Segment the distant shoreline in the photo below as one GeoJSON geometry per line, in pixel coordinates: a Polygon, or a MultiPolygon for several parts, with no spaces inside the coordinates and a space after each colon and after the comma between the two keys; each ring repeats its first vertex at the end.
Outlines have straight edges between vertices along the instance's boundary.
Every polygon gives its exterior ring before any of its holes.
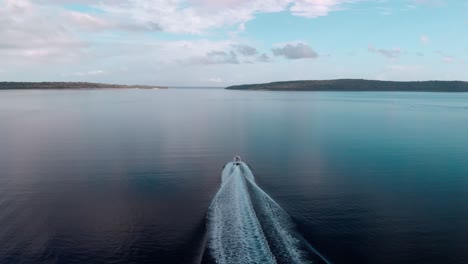
{"type": "Polygon", "coordinates": [[[98,89],[168,89],[168,86],[161,86],[139,85],[130,85],[110,84],[102,83],[80,82],[0,82],[0,90],[75,90],[98,89]]]}
{"type": "Polygon", "coordinates": [[[227,90],[249,90],[284,91],[343,91],[358,92],[362,91],[373,92],[449,92],[468,92],[468,82],[458,81],[419,81],[409,82],[383,81],[356,79],[338,79],[336,80],[314,80],[294,81],[274,82],[270,83],[254,84],[238,85],[226,87],[227,90]]]}

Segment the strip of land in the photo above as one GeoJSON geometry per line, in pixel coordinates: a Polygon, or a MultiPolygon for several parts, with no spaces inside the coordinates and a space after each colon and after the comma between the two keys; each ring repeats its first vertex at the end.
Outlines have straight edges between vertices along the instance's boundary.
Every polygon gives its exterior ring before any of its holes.
{"type": "Polygon", "coordinates": [[[0,90],[22,89],[26,90],[31,89],[129,89],[133,88],[146,89],[166,89],[169,87],[161,86],[135,85],[130,85],[110,84],[102,83],[80,82],[0,82],[0,90]]]}
{"type": "Polygon", "coordinates": [[[408,82],[386,81],[355,79],[339,79],[335,80],[315,80],[293,81],[276,82],[259,84],[251,84],[231,86],[225,88],[231,90],[258,90],[281,91],[383,91],[428,92],[468,92],[468,82],[458,81],[422,81],[408,82]]]}

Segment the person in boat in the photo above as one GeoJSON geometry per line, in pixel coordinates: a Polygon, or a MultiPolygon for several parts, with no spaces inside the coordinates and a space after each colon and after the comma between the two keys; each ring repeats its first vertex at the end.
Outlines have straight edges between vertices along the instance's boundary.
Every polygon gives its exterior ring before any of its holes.
{"type": "Polygon", "coordinates": [[[239,154],[238,156],[237,154],[234,158],[234,164],[236,165],[240,165],[241,161],[239,154]]]}

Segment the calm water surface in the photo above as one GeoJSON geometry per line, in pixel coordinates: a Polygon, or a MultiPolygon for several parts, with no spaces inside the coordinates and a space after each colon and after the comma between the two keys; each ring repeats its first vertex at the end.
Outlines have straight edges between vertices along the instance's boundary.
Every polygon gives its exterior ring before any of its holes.
{"type": "Polygon", "coordinates": [[[265,92],[231,91],[216,89],[170,89],[163,90],[9,91],[0,91],[0,263],[196,263],[203,253],[207,210],[221,183],[220,175],[223,165],[239,153],[254,171],[257,183],[292,216],[301,234],[333,263],[468,263],[468,94],[416,93],[265,92]]]}

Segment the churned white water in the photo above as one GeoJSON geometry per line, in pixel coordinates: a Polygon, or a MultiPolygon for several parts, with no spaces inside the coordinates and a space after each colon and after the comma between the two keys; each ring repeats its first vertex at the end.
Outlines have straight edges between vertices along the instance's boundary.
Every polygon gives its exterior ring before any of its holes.
{"type": "Polygon", "coordinates": [[[209,209],[208,218],[208,238],[207,249],[217,263],[311,263],[310,255],[314,255],[322,262],[327,262],[317,256],[317,252],[294,232],[293,224],[289,216],[272,198],[256,185],[254,176],[248,165],[242,162],[238,166],[231,162],[224,167],[222,174],[222,184],[209,209]]]}

